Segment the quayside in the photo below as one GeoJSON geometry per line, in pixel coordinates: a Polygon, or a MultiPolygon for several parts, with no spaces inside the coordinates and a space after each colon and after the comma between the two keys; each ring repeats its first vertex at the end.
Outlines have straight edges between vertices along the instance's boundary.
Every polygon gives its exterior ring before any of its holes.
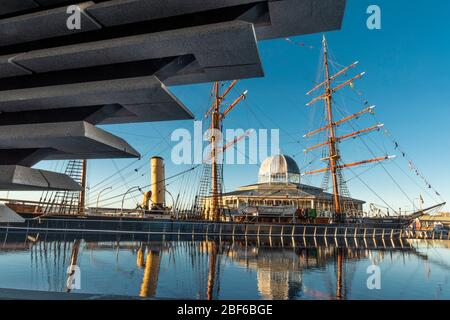
{"type": "Polygon", "coordinates": [[[32,234],[63,233],[98,234],[121,234],[145,237],[151,235],[182,236],[227,237],[244,237],[248,238],[277,236],[282,237],[325,238],[330,239],[337,238],[350,239],[354,238],[395,239],[418,238],[448,239],[450,235],[448,231],[425,233],[399,228],[393,228],[392,224],[372,226],[365,226],[361,224],[268,224],[221,222],[161,220],[147,220],[131,218],[110,218],[88,217],[80,218],[58,217],[47,217],[39,219],[28,219],[23,223],[9,223],[5,225],[0,225],[0,230],[5,231],[23,232],[32,234]]]}

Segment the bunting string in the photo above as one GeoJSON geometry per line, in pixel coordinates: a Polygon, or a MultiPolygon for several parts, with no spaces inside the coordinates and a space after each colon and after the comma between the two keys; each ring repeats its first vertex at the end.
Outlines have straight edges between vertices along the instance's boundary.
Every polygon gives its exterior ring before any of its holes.
{"type": "MultiPolygon", "coordinates": [[[[442,195],[431,185],[424,175],[420,172],[418,168],[415,164],[408,156],[406,152],[402,150],[399,143],[393,137],[386,127],[384,130],[384,134],[390,139],[393,144],[395,150],[399,152],[404,159],[408,162],[408,166],[411,172],[413,172],[418,178],[422,180],[426,187],[430,190],[443,201],[442,195]]],[[[363,97],[362,93],[358,91],[355,87],[353,83],[349,86],[362,100],[365,105],[369,104],[368,100],[363,97]]]]}

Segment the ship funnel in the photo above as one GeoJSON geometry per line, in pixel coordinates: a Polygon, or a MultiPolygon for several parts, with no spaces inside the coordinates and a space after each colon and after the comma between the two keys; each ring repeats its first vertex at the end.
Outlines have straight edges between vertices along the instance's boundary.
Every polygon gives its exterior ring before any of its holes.
{"type": "Polygon", "coordinates": [[[163,209],[165,206],[165,171],[164,162],[163,158],[155,156],[151,158],[151,189],[152,193],[151,197],[152,203],[152,208],[159,209],[163,209]]]}

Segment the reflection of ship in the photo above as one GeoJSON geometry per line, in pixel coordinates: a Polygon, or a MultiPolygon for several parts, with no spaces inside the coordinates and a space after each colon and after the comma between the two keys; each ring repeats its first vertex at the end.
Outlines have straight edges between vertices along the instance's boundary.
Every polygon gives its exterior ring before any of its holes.
{"type": "MultiPolygon", "coordinates": [[[[80,267],[88,272],[86,263],[99,264],[99,257],[105,258],[105,254],[109,251],[112,256],[110,261],[118,264],[111,271],[126,275],[125,281],[130,281],[131,272],[123,270],[123,265],[116,259],[116,253],[120,250],[135,254],[136,270],[140,270],[136,287],[129,288],[128,294],[151,298],[161,296],[158,285],[162,278],[174,277],[178,279],[171,291],[179,296],[202,299],[217,299],[223,297],[220,291],[224,264],[234,264],[239,267],[255,272],[256,287],[262,299],[294,299],[298,298],[329,299],[347,299],[352,279],[352,267],[356,261],[369,258],[373,254],[389,257],[390,250],[401,250],[405,253],[417,255],[426,261],[427,255],[423,253],[418,254],[413,246],[407,243],[396,249],[385,248],[381,243],[369,250],[361,243],[357,246],[353,244],[336,244],[318,245],[299,242],[294,246],[290,243],[284,243],[278,237],[259,241],[220,242],[216,241],[161,241],[142,242],[129,240],[105,241],[93,240],[87,241],[69,240],[66,235],[55,234],[46,241],[28,242],[24,245],[23,236],[1,234],[0,253],[5,248],[22,252],[29,251],[34,272],[41,283],[38,288],[55,291],[64,291],[67,277],[66,271],[68,266],[81,262],[80,267]],[[312,284],[305,280],[311,272],[322,275],[320,284],[312,284]],[[173,267],[177,272],[172,274],[163,272],[173,267]],[[86,258],[77,257],[83,253],[86,258]]],[[[47,236],[42,234],[39,238],[44,240],[47,236]]]]}

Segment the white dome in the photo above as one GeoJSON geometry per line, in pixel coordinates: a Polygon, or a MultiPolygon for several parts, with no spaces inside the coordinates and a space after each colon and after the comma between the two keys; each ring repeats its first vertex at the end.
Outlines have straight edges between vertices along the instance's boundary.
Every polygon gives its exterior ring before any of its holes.
{"type": "Polygon", "coordinates": [[[276,155],[268,158],[264,160],[260,167],[259,172],[259,178],[258,176],[259,183],[300,183],[300,171],[297,164],[294,159],[288,156],[284,155],[276,155]]]}

